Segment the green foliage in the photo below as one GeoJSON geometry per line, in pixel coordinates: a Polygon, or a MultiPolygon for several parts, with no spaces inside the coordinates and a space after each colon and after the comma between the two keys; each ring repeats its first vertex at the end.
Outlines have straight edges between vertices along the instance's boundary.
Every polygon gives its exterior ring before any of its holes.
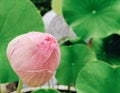
{"type": "Polygon", "coordinates": [[[104,38],[99,38],[93,39],[93,43],[92,44],[93,50],[94,50],[96,55],[99,60],[102,60],[110,64],[115,66],[120,65],[120,35],[116,34],[113,34],[109,36],[104,38]]]}
{"type": "Polygon", "coordinates": [[[11,40],[15,37],[21,34],[23,34],[32,31],[44,31],[44,28],[43,23],[41,17],[38,12],[38,11],[34,5],[30,2],[26,0],[21,0],[20,2],[17,0],[0,0],[0,40],[1,44],[0,49],[0,83],[4,83],[18,80],[17,76],[12,69],[10,65],[6,56],[6,48],[10,40],[11,40]]]}
{"type": "MultiPolygon", "coordinates": [[[[75,39],[71,39],[67,38],[68,40],[61,44],[60,48],[61,50],[61,61],[59,66],[56,72],[56,76],[58,83],[69,86],[72,85],[76,87],[77,93],[120,93],[120,39],[120,35],[118,34],[120,30],[120,0],[64,0],[52,0],[52,6],[53,10],[60,15],[63,16],[68,25],[72,28],[79,38],[75,39]],[[86,42],[89,38],[91,42],[86,42]]],[[[30,0],[37,6],[35,7],[29,0],[21,0],[19,3],[18,0],[9,0],[11,1],[4,0],[0,0],[0,40],[1,44],[0,49],[0,83],[4,83],[18,80],[17,76],[11,67],[6,56],[6,48],[10,40],[19,35],[26,33],[30,31],[44,31],[44,26],[38,11],[36,7],[40,10],[42,15],[51,9],[51,0],[30,0]]],[[[52,89],[41,89],[31,92],[33,93],[60,93],[56,90],[52,89]]],[[[64,37],[62,42],[66,39],[64,37]]]]}
{"type": "Polygon", "coordinates": [[[76,87],[77,93],[120,93],[120,67],[116,68],[115,68],[104,62],[100,61],[94,61],[96,62],[91,62],[87,63],[87,65],[80,71],[82,72],[79,72],[76,82],[76,87]]]}
{"type": "Polygon", "coordinates": [[[114,33],[118,31],[119,28],[120,30],[120,0],[74,0],[76,1],[70,0],[63,0],[63,6],[62,11],[63,9],[63,15],[67,23],[70,25],[77,35],[78,36],[85,40],[86,39],[90,37],[104,37],[112,33],[114,33]]]}
{"type": "Polygon", "coordinates": [[[70,42],[66,44],[71,44],[73,45],[61,46],[61,52],[62,56],[61,58],[61,62],[56,74],[58,81],[62,84],[70,84],[71,82],[75,82],[75,87],[77,91],[77,93],[119,93],[120,91],[120,66],[120,39],[120,35],[118,34],[120,29],[120,0],[108,0],[110,1],[104,0],[75,0],[77,1],[69,0],[63,0],[62,3],[62,9],[63,13],[62,13],[65,20],[68,24],[82,40],[86,41],[86,40],[90,39],[90,42],[87,42],[87,43],[91,49],[92,50],[89,50],[93,52],[89,53],[88,50],[81,47],[80,48],[81,44],[74,45],[70,42]],[[93,57],[91,53],[93,53],[94,51],[95,56],[93,57]],[[77,73],[76,80],[74,73],[77,73]],[[76,52],[73,50],[77,50],[76,52]]]}
{"type": "Polygon", "coordinates": [[[34,93],[60,93],[60,92],[54,89],[38,89],[38,90],[31,92],[34,93]]]}
{"type": "Polygon", "coordinates": [[[52,0],[52,8],[57,14],[62,15],[62,1],[64,0],[52,0]]]}
{"type": "Polygon", "coordinates": [[[76,40],[70,40],[72,41],[68,41],[64,43],[61,47],[61,61],[56,73],[56,77],[58,81],[60,84],[69,85],[74,84],[78,73],[85,65],[88,62],[92,60],[95,60],[95,57],[91,50],[88,47],[88,46],[79,42],[74,41],[76,40]]]}

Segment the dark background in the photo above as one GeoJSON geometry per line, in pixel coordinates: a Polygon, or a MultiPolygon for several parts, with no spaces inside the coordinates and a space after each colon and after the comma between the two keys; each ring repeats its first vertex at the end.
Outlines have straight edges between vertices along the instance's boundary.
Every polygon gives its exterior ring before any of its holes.
{"type": "Polygon", "coordinates": [[[40,9],[40,14],[43,16],[47,11],[51,10],[51,1],[53,0],[29,0],[32,1],[34,5],[38,8],[39,11],[40,9]]]}

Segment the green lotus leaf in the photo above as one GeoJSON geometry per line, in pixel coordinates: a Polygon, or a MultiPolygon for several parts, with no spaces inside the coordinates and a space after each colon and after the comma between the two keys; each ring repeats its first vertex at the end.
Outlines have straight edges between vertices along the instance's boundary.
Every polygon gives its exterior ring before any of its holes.
{"type": "Polygon", "coordinates": [[[54,89],[39,89],[32,92],[33,93],[60,93],[60,92],[54,89]]]}
{"type": "Polygon", "coordinates": [[[65,44],[61,46],[61,61],[59,66],[56,72],[56,76],[57,80],[60,84],[67,85],[69,85],[74,84],[78,73],[85,65],[88,62],[92,60],[95,60],[95,56],[94,55],[88,47],[87,45],[78,43],[77,41],[76,44],[72,44],[71,42],[69,42],[65,43],[65,44]]]}
{"type": "Polygon", "coordinates": [[[116,68],[112,67],[111,65],[101,61],[96,61],[94,62],[88,62],[83,69],[79,72],[76,82],[76,87],[75,85],[77,92],[78,93],[120,93],[120,67],[116,68]]]}
{"type": "Polygon", "coordinates": [[[116,33],[120,27],[120,0],[74,0],[76,1],[70,0],[63,0],[62,7],[63,5],[63,15],[67,23],[70,25],[77,35],[78,36],[85,40],[86,39],[92,37],[103,37],[107,36],[112,33],[116,33]]]}
{"type": "Polygon", "coordinates": [[[93,39],[92,46],[92,47],[95,52],[96,56],[98,60],[102,60],[114,66],[116,66],[120,65],[120,35],[118,34],[113,34],[109,36],[104,38],[99,38],[93,39]]]}
{"type": "Polygon", "coordinates": [[[1,44],[0,49],[0,83],[3,83],[10,82],[18,80],[18,78],[14,71],[12,69],[10,65],[6,56],[6,48],[9,42],[15,37],[21,34],[23,34],[32,31],[44,31],[44,28],[42,20],[40,15],[39,14],[38,10],[36,8],[30,1],[26,0],[0,0],[0,40],[1,44]]]}
{"type": "Polygon", "coordinates": [[[57,14],[62,15],[62,0],[52,0],[52,8],[57,14]]]}

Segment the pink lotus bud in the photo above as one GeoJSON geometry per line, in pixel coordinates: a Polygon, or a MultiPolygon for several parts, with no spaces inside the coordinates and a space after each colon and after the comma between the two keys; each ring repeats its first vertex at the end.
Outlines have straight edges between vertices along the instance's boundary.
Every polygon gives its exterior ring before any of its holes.
{"type": "Polygon", "coordinates": [[[29,32],[31,33],[24,34],[17,37],[11,41],[8,45],[7,49],[7,53],[8,59],[12,67],[23,82],[30,86],[40,86],[44,84],[49,81],[55,72],[57,67],[58,67],[60,59],[60,51],[59,46],[55,38],[51,35],[46,33],[34,32],[29,32]]]}

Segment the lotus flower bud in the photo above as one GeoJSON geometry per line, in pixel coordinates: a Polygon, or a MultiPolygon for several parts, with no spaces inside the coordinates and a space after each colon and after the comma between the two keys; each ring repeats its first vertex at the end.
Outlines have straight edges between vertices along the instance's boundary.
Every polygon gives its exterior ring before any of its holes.
{"type": "Polygon", "coordinates": [[[17,74],[23,82],[30,86],[34,86],[34,87],[43,85],[44,84],[49,81],[55,72],[57,67],[58,67],[60,59],[60,51],[59,46],[55,38],[51,35],[46,33],[34,32],[29,32],[29,33],[21,35],[12,40],[8,45],[7,50],[7,56],[10,63],[12,67],[17,74]]]}

